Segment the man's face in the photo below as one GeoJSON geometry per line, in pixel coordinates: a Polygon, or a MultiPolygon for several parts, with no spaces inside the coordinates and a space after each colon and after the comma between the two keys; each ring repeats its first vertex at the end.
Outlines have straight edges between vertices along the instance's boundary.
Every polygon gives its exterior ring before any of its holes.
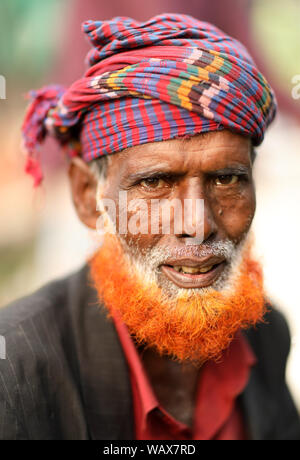
{"type": "MultiPolygon", "coordinates": [[[[101,197],[115,201],[117,212],[117,229],[119,229],[118,216],[124,214],[124,209],[118,209],[120,192],[126,192],[128,205],[133,200],[142,200],[148,205],[140,210],[140,220],[148,223],[148,230],[153,224],[153,200],[167,203],[176,200],[182,203],[183,210],[185,200],[203,199],[204,211],[202,218],[202,244],[195,245],[193,229],[187,231],[183,223],[180,232],[174,231],[174,220],[188,215],[171,213],[170,233],[154,233],[150,230],[144,233],[131,233],[129,224],[135,210],[126,209],[127,233],[121,235],[127,250],[147,268],[155,271],[159,284],[172,291],[172,286],[180,289],[201,288],[215,285],[225,274],[229,267],[234,250],[247,234],[255,212],[255,194],[252,176],[251,144],[249,139],[227,131],[222,131],[195,136],[188,139],[179,139],[153,143],[129,148],[111,157],[107,173],[107,180],[101,197]]],[[[161,214],[156,214],[160,220],[159,227],[161,231],[161,214]]]]}
{"type": "MultiPolygon", "coordinates": [[[[251,257],[246,238],[255,210],[255,196],[252,178],[251,149],[250,141],[238,135],[224,131],[193,137],[187,140],[172,140],[131,148],[112,156],[108,166],[106,181],[98,184],[98,207],[106,200],[115,205],[117,219],[116,228],[120,230],[118,216],[126,217],[125,227],[128,231],[117,236],[106,234],[101,248],[90,261],[91,272],[99,297],[112,315],[118,313],[138,342],[145,343],[160,353],[165,353],[182,361],[190,360],[201,363],[208,359],[217,357],[228,345],[239,328],[249,327],[262,319],[264,312],[264,297],[260,266],[251,257]],[[158,232],[131,232],[130,222],[136,215],[136,208],[132,212],[131,203],[137,199],[149,204],[153,200],[164,200],[167,204],[176,198],[180,203],[188,199],[204,201],[204,213],[202,217],[203,237],[201,242],[194,239],[194,228],[182,226],[182,231],[158,232]],[[120,193],[126,193],[128,206],[119,206],[120,193]]],[[[87,166],[79,162],[70,169],[70,174],[74,200],[79,215],[84,222],[95,229],[97,221],[96,204],[95,200],[97,181],[87,166]]],[[[144,206],[139,218],[141,223],[151,223],[151,205],[144,206]]],[[[104,231],[111,227],[112,214],[108,212],[104,214],[104,231]]],[[[173,212],[170,224],[183,217],[173,212]]],[[[159,230],[161,216],[157,214],[154,220],[158,218],[159,230]]]]}

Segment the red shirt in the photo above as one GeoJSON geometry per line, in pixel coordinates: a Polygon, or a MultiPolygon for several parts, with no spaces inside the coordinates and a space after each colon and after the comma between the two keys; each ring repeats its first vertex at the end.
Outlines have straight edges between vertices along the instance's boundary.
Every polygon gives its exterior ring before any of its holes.
{"type": "Polygon", "coordinates": [[[129,367],[132,390],[135,428],[135,439],[141,440],[246,440],[246,430],[241,410],[237,403],[237,398],[247,385],[251,368],[255,364],[256,359],[246,339],[239,333],[225,352],[223,352],[221,360],[217,363],[210,361],[204,365],[199,379],[195,404],[194,421],[192,429],[175,419],[161,406],[154,393],[139,355],[124,323],[118,319],[114,319],[117,332],[129,367]]]}

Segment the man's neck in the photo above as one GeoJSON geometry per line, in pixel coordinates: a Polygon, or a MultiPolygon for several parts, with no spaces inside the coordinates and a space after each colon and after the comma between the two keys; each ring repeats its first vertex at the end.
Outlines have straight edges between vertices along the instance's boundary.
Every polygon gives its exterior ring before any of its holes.
{"type": "Polygon", "coordinates": [[[197,386],[200,370],[195,365],[188,363],[181,364],[165,356],[160,356],[149,348],[148,350],[139,350],[142,361],[155,394],[161,406],[177,420],[187,425],[192,428],[194,412],[197,386]]]}

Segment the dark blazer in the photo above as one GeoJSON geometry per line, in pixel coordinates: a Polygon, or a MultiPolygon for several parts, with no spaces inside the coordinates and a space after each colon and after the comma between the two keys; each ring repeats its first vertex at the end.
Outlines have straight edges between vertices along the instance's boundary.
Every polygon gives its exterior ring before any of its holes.
{"type": "MultiPolygon", "coordinates": [[[[31,439],[35,440],[74,439],[134,440],[134,431],[131,390],[127,366],[117,334],[111,321],[107,320],[104,308],[98,305],[96,293],[88,279],[88,269],[86,265],[82,270],[67,278],[50,283],[32,295],[17,301],[0,311],[0,334],[6,339],[6,359],[0,360],[0,439],[31,439]]],[[[247,332],[247,336],[258,358],[258,362],[253,369],[248,385],[240,399],[244,413],[250,439],[261,440],[285,440],[300,439],[300,425],[298,415],[285,382],[285,367],[290,345],[289,331],[283,316],[273,309],[267,316],[267,323],[247,332]]]]}

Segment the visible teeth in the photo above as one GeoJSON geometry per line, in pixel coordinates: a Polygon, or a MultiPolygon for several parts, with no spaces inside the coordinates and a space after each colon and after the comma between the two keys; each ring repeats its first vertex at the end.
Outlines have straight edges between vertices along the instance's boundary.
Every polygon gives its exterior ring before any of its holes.
{"type": "Polygon", "coordinates": [[[211,266],[203,268],[200,269],[200,273],[205,273],[212,269],[213,265],[211,265],[211,266]]]}
{"type": "Polygon", "coordinates": [[[199,273],[200,270],[199,267],[194,267],[182,266],[182,271],[185,273],[192,274],[199,273]]]}
{"type": "Polygon", "coordinates": [[[173,267],[176,271],[181,272],[181,271],[188,274],[203,273],[205,273],[209,271],[213,266],[212,264],[211,266],[200,268],[202,267],[197,267],[179,266],[175,266],[173,267]]]}
{"type": "Polygon", "coordinates": [[[182,271],[181,270],[181,267],[179,266],[174,266],[173,268],[178,272],[182,271]]]}

